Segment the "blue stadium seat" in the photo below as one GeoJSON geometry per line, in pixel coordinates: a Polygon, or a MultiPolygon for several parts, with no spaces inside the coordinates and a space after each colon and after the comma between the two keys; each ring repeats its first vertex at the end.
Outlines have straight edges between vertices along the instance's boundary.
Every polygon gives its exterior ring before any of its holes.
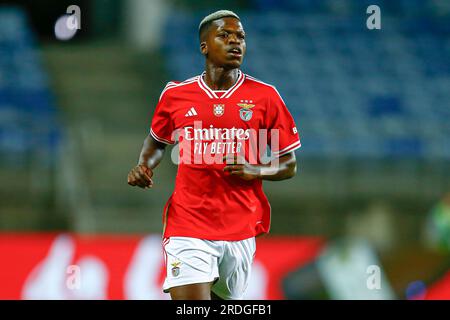
{"type": "Polygon", "coordinates": [[[3,159],[7,159],[16,165],[24,161],[26,154],[37,153],[45,153],[49,156],[46,160],[49,164],[54,162],[55,152],[60,140],[60,130],[57,119],[57,114],[46,74],[42,66],[41,58],[37,52],[34,36],[29,26],[25,13],[21,9],[10,7],[0,7],[0,153],[3,159]]]}

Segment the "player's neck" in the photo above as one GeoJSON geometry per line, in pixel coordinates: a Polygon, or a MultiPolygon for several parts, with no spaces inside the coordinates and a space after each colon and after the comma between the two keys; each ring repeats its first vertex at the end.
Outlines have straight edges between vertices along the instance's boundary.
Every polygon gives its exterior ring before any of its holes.
{"type": "Polygon", "coordinates": [[[239,69],[235,68],[236,69],[226,69],[222,67],[218,67],[211,65],[207,63],[206,65],[204,79],[203,79],[210,89],[215,90],[227,90],[233,86],[236,82],[238,78],[239,74],[239,69]]]}

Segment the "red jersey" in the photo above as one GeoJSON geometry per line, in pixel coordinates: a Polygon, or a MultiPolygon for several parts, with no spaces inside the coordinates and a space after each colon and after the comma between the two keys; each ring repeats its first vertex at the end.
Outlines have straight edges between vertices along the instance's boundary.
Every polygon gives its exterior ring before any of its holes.
{"type": "Polygon", "coordinates": [[[226,164],[222,159],[224,155],[241,154],[249,162],[262,163],[262,154],[269,144],[272,160],[300,148],[300,139],[293,119],[281,97],[275,88],[239,71],[238,79],[232,87],[225,91],[215,91],[210,89],[203,80],[204,74],[189,79],[183,82],[168,82],[161,95],[152,120],[150,133],[157,141],[168,144],[179,143],[174,149],[178,154],[179,162],[174,191],[165,208],[163,217],[164,229],[164,237],[181,236],[212,240],[238,241],[268,232],[270,227],[270,205],[262,189],[262,181],[258,179],[247,181],[222,171],[226,164]]]}

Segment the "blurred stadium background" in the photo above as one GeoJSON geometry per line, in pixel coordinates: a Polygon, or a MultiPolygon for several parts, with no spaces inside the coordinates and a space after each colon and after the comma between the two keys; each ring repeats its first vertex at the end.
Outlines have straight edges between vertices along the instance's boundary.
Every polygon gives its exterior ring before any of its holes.
{"type": "Polygon", "coordinates": [[[156,172],[154,190],[144,191],[128,187],[125,176],[135,164],[159,94],[168,80],[183,80],[202,71],[204,62],[198,50],[197,24],[204,15],[224,7],[238,12],[246,29],[248,51],[243,71],[277,86],[297,122],[302,139],[302,148],[298,151],[299,173],[293,180],[264,184],[272,206],[272,235],[260,239],[254,275],[247,298],[267,299],[450,299],[450,1],[444,0],[322,0],[258,0],[217,2],[177,0],[7,1],[0,2],[0,299],[106,299],[168,299],[160,291],[162,276],[159,238],[163,205],[172,191],[176,168],[167,156],[156,172]],[[81,7],[81,30],[68,42],[55,38],[54,24],[72,3],[81,7]],[[382,30],[366,29],[367,9],[373,3],[381,8],[382,30]],[[70,292],[66,284],[69,265],[80,265],[82,286],[70,292]]]}

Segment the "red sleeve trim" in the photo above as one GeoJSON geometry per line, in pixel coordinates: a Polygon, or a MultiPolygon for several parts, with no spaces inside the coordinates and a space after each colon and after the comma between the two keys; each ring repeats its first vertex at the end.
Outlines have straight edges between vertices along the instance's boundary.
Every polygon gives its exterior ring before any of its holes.
{"type": "Polygon", "coordinates": [[[273,152],[273,155],[276,157],[280,157],[286,154],[296,150],[301,147],[301,143],[300,140],[297,140],[297,141],[283,149],[282,150],[273,152]]]}
{"type": "Polygon", "coordinates": [[[153,130],[151,127],[150,132],[150,133],[154,139],[162,143],[172,145],[176,143],[173,141],[167,140],[158,136],[153,130]]]}

